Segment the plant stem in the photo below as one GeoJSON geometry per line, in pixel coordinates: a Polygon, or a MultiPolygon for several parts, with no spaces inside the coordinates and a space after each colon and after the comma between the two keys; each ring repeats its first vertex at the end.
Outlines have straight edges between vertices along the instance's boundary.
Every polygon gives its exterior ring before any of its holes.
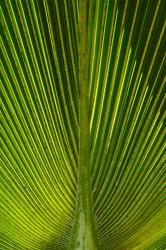
{"type": "Polygon", "coordinates": [[[76,216],[75,221],[73,227],[73,231],[69,249],[79,250],[94,250],[98,249],[97,244],[97,240],[92,209],[92,198],[90,170],[90,156],[89,137],[90,125],[89,110],[90,112],[89,103],[89,93],[88,70],[88,57],[87,38],[88,34],[87,19],[87,8],[88,0],[81,0],[79,8],[79,88],[80,92],[79,109],[79,123],[80,129],[79,140],[79,155],[78,178],[78,188],[77,199],[76,216]]]}

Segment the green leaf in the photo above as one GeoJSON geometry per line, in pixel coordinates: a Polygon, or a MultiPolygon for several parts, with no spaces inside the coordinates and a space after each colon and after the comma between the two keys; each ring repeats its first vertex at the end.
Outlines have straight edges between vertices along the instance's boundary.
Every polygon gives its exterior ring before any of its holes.
{"type": "Polygon", "coordinates": [[[121,250],[134,249],[149,250],[166,248],[166,207],[165,184],[166,174],[165,147],[166,123],[165,98],[165,57],[164,50],[166,41],[165,24],[166,1],[162,0],[155,1],[133,0],[88,0],[1,0],[1,46],[2,50],[1,57],[2,80],[1,89],[1,138],[0,189],[0,249],[8,250],[69,249],[81,249],[121,250]]]}

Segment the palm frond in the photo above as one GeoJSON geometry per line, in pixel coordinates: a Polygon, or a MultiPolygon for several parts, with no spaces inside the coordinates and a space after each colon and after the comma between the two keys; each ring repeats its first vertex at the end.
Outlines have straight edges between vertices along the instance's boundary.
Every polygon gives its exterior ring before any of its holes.
{"type": "Polygon", "coordinates": [[[2,52],[1,68],[2,72],[1,103],[2,109],[0,183],[0,248],[10,250],[67,249],[71,238],[81,198],[84,206],[87,195],[89,213],[92,217],[92,230],[97,236],[101,249],[142,249],[166,249],[165,205],[166,198],[165,193],[166,164],[165,157],[166,114],[165,107],[165,61],[164,46],[166,42],[165,23],[165,14],[166,4],[164,0],[155,1],[131,0],[121,1],[77,0],[36,0],[1,0],[1,21],[2,31],[1,42],[2,52]],[[88,54],[84,53],[86,49],[80,27],[83,3],[88,16],[83,25],[87,38],[88,54]],[[81,73],[81,66],[85,66],[85,75],[81,73]],[[86,139],[86,148],[80,147],[86,139]],[[85,164],[85,172],[80,169],[85,164]],[[86,124],[81,125],[84,118],[86,124]],[[90,174],[86,183],[87,175],[90,174]]]}

